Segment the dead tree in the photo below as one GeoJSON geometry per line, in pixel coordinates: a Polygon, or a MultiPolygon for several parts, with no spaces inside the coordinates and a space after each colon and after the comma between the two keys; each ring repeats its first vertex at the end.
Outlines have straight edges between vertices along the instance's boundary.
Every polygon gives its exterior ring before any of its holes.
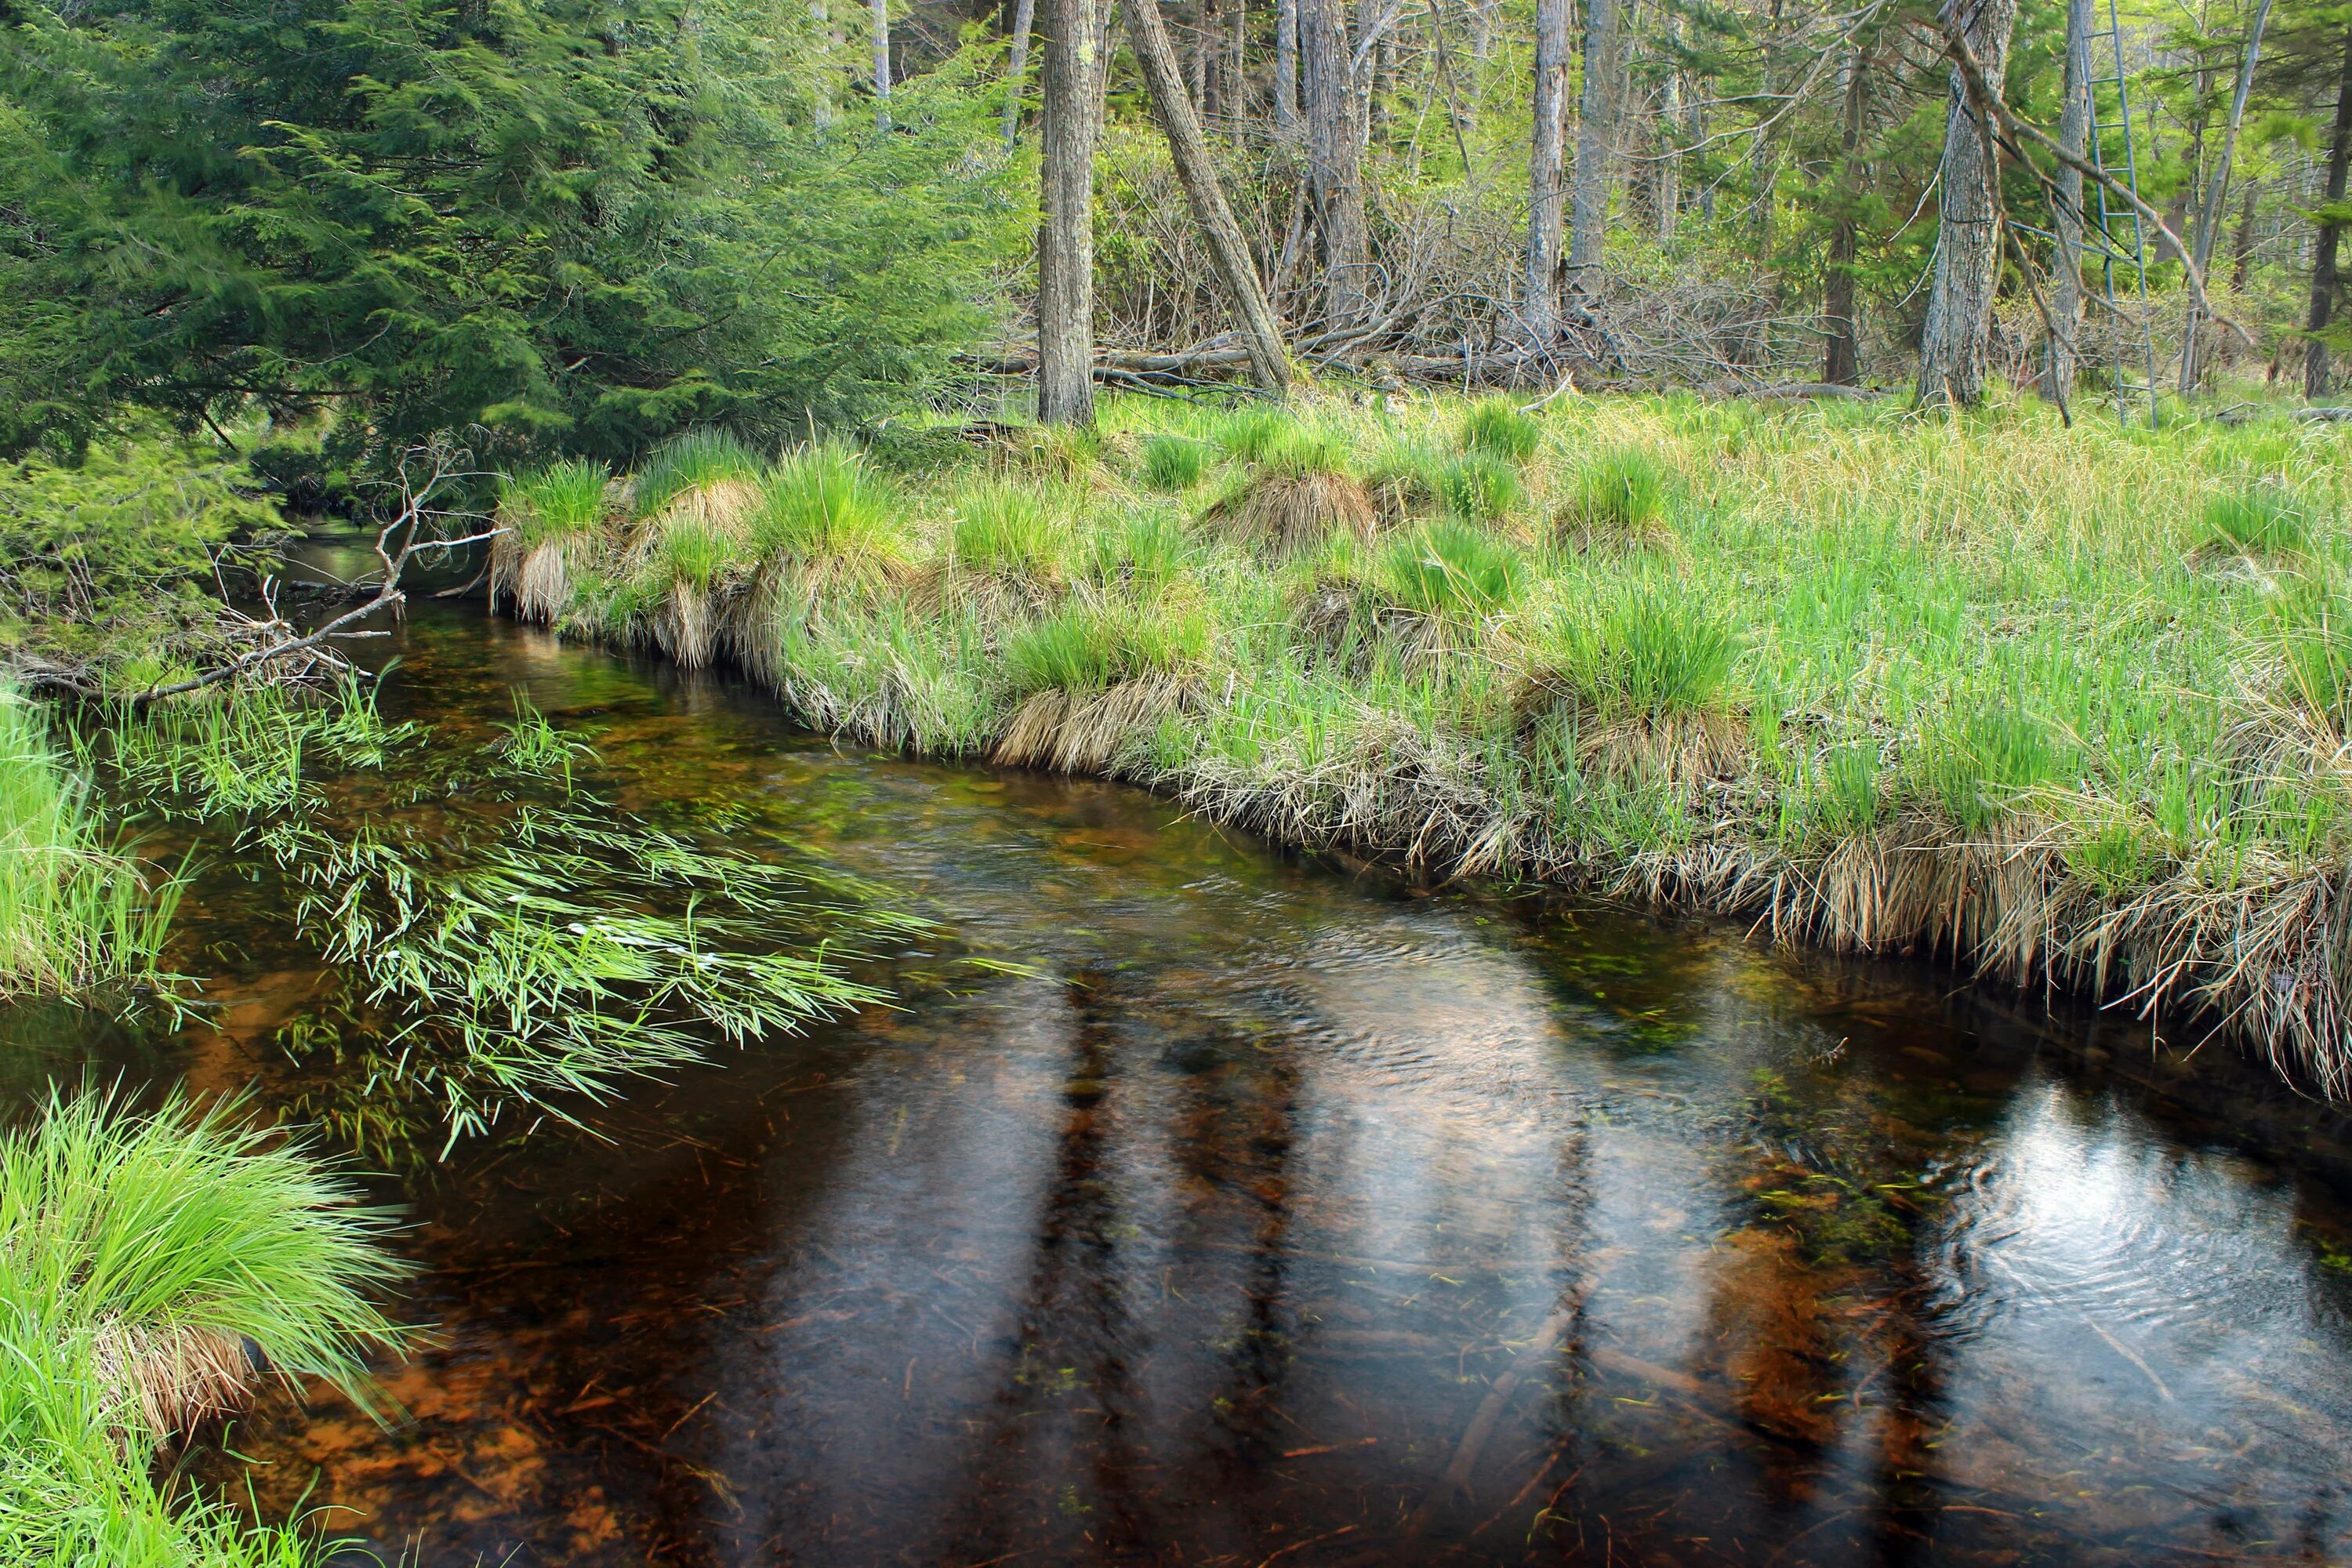
{"type": "MultiPolygon", "coordinates": [[[[2305,354],[2305,396],[2315,399],[2329,390],[2329,350],[2324,333],[2329,326],[2338,286],[2338,247],[2342,223],[2324,220],[2319,226],[2315,248],[2305,354]]],[[[2347,172],[2352,172],[2352,25],[2346,26],[2346,47],[2333,124],[2326,188],[2326,210],[2331,214],[2341,211],[2347,191],[2347,172]]]]}
{"type": "Polygon", "coordinates": [[[1564,223],[1564,174],[1568,70],[1570,44],[1570,0],[1537,0],[1529,212],[1521,311],[1530,338],[1539,346],[1552,342],[1559,331],[1561,250],[1564,223]]]}
{"type": "Polygon", "coordinates": [[[1292,372],[1278,324],[1256,273],[1247,246],[1217,179],[1197,115],[1177,73],[1177,61],[1155,0],[1126,0],[1129,38],[1144,73],[1153,110],[1164,133],[1194,218],[1208,243],[1213,268],[1239,325],[1255,380],[1278,397],[1288,390],[1292,372]]]}

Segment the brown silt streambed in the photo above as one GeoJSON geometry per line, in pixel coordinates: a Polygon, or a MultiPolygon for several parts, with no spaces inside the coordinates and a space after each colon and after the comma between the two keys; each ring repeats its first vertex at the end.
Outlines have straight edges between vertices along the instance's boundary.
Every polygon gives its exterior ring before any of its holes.
{"type": "MultiPolygon", "coordinates": [[[[638,666],[517,627],[436,611],[406,627],[384,710],[466,733],[510,715],[510,687],[600,750],[599,776],[620,805],[726,805],[730,834],[784,836],[891,888],[940,923],[940,939],[873,965],[899,1004],[748,1047],[562,1122],[521,1117],[380,1179],[421,1270],[403,1314],[436,1332],[383,1380],[406,1416],[385,1429],[335,1400],[264,1402],[209,1471],[435,1564],[1155,1563],[1287,1568],[1396,1563],[1801,1563],[2352,1561],[2352,1144],[2346,1121],[2227,1053],[2154,1046],[2147,1025],[1957,983],[1938,969],[1768,952],[1734,929],[1365,876],[1276,853],[1123,787],[837,751],[733,683],[638,666]]],[[[212,1024],[155,1038],[44,1009],[8,1019],[16,1093],[79,1063],[296,1100],[308,1077],[275,1042],[320,988],[317,963],[277,936],[258,885],[214,845],[184,916],[183,969],[211,975],[212,1024]]]]}

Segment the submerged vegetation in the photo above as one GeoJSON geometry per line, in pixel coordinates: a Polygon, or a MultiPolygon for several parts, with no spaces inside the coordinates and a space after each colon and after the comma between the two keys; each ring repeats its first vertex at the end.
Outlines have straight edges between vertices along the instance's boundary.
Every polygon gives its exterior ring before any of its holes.
{"type": "MultiPolygon", "coordinates": [[[[980,487],[956,464],[877,498],[823,571],[747,530],[729,572],[696,580],[712,638],[820,727],[885,745],[1118,774],[1295,844],[1353,846],[1457,870],[1517,873],[1760,919],[1772,933],[1867,951],[1941,952],[1996,975],[2074,984],[2138,1010],[2200,1009],[2334,1093],[2352,1088],[2352,958],[2331,933],[2352,816],[2340,763],[2352,718],[2346,437],[2325,427],[2261,424],[2150,433],[2076,426],[2030,403],[1943,426],[1850,404],[1773,411],[1668,398],[1557,403],[1538,413],[1439,399],[1369,408],[1334,400],[1215,414],[1169,403],[1115,403],[1085,451],[1002,467],[980,487]]],[[[598,558],[617,589],[575,595],[556,624],[616,643],[666,646],[652,572],[615,522],[598,558]]],[[[804,456],[733,476],[772,490],[804,456]]]]}

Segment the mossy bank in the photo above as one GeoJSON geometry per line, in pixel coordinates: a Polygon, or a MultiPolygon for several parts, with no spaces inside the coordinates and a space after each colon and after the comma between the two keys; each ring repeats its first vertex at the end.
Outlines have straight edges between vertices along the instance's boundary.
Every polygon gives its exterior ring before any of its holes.
{"type": "Polygon", "coordinates": [[[1118,401],[1096,430],[1015,432],[967,450],[944,433],[919,472],[826,444],[767,455],[706,434],[673,443],[628,477],[572,466],[509,480],[492,590],[499,605],[572,634],[748,670],[816,728],[896,749],[1102,773],[1166,790],[1197,809],[1300,847],[1345,846],[1448,871],[1517,874],[1751,919],[1769,935],[1854,950],[1945,953],[1990,976],[2079,988],[2134,1012],[2216,1022],[2295,1076],[2337,1096],[2351,1090],[2352,614],[2352,435],[2288,423],[2149,432],[2094,420],[2073,429],[2029,401],[1953,422],[1864,405],[1773,408],[1675,398],[1558,401],[1534,413],[1458,399],[1304,402],[1287,410],[1118,401]]]}

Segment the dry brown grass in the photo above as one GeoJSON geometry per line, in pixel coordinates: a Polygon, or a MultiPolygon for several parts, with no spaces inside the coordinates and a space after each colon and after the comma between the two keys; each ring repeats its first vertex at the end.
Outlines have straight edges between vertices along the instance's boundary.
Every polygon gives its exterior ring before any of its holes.
{"type": "Polygon", "coordinates": [[[1380,517],[1363,483],[1347,475],[1319,472],[1298,474],[1266,471],[1255,475],[1238,496],[1212,509],[1210,519],[1260,552],[1277,558],[1308,552],[1338,534],[1369,539],[1380,526],[1380,517]]]}
{"type": "Polygon", "coordinates": [[[1075,773],[1108,773],[1135,744],[1149,739],[1165,719],[1199,700],[1197,683],[1182,676],[1155,675],[1126,679],[1095,692],[1076,692],[1054,687],[1033,694],[1016,709],[993,749],[992,759],[1000,763],[1075,773]]]}

